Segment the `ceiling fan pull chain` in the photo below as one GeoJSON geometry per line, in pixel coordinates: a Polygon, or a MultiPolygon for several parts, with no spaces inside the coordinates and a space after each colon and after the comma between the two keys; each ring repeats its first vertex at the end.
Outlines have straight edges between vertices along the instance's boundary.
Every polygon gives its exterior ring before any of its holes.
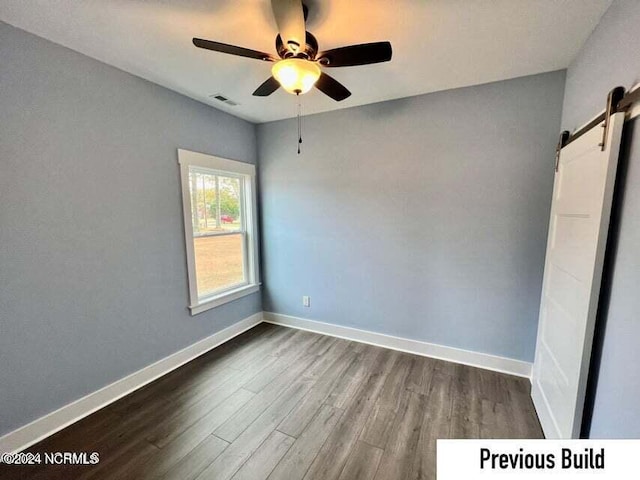
{"type": "Polygon", "coordinates": [[[302,136],[302,118],[301,120],[302,112],[300,94],[297,94],[298,104],[297,116],[298,132],[298,146],[297,150],[298,156],[301,152],[302,136]]]}

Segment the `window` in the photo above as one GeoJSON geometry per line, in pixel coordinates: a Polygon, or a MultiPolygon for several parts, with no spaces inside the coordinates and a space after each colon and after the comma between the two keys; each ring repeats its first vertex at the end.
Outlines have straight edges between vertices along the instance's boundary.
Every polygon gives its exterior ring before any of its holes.
{"type": "Polygon", "coordinates": [[[188,269],[191,313],[195,314],[257,291],[259,287],[257,249],[257,229],[255,201],[255,167],[249,164],[185,150],[178,150],[181,176],[188,269]]]}

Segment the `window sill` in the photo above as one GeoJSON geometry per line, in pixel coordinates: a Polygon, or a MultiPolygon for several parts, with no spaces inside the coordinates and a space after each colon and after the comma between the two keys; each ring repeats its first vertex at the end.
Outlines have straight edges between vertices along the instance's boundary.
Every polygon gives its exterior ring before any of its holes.
{"type": "Polygon", "coordinates": [[[259,291],[261,286],[257,284],[252,284],[243,286],[234,290],[228,291],[214,297],[208,299],[197,305],[190,306],[191,314],[192,316],[222,305],[259,291]]]}

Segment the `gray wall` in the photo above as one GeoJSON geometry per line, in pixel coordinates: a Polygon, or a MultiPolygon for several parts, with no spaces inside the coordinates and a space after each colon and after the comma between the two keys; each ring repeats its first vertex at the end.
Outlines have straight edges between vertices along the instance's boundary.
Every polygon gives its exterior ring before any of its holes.
{"type": "Polygon", "coordinates": [[[303,155],[296,156],[296,125],[293,119],[258,126],[263,245],[264,310],[523,360],[533,359],[553,175],[554,150],[559,131],[565,72],[556,72],[305,117],[303,155]],[[311,295],[311,308],[302,307],[302,295],[311,295]]]}
{"type": "Polygon", "coordinates": [[[256,162],[255,126],[0,22],[0,434],[5,433],[261,310],[261,299],[257,294],[191,318],[187,312],[188,293],[177,152],[177,146],[250,162],[256,162]]]}
{"type": "MultiPolygon", "coordinates": [[[[604,295],[596,338],[596,349],[591,388],[593,414],[590,432],[591,437],[640,438],[640,347],[640,250],[640,129],[637,119],[625,126],[623,149],[620,160],[621,173],[614,218],[613,238],[603,292],[604,295]]],[[[586,122],[603,109],[607,93],[618,84],[629,88],[640,80],[640,3],[636,0],[615,0],[568,70],[562,123],[564,129],[572,129],[586,122]]]]}

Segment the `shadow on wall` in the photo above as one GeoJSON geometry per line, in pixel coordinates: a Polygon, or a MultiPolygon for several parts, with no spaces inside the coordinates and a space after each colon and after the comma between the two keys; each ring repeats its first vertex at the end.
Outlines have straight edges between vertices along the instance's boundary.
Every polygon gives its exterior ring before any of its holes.
{"type": "Polygon", "coordinates": [[[585,438],[590,438],[591,425],[594,409],[599,376],[608,317],[619,242],[621,221],[630,159],[631,146],[637,121],[626,123],[622,139],[609,229],[599,302],[590,364],[585,404],[580,437],[585,438]]]}
{"type": "Polygon", "coordinates": [[[409,109],[415,109],[415,97],[406,97],[404,98],[396,99],[389,101],[380,102],[367,105],[354,109],[358,113],[369,122],[373,119],[381,119],[385,117],[395,116],[409,109]]]}

